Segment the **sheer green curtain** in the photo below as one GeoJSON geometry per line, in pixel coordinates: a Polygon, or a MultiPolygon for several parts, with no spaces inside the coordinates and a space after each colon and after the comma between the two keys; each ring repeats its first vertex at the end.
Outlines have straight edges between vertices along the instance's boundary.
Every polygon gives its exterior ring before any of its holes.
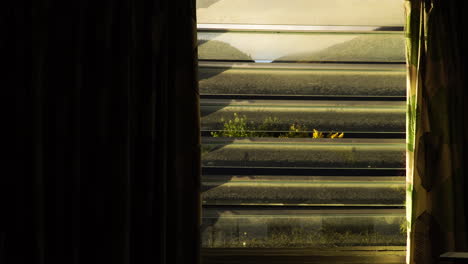
{"type": "Polygon", "coordinates": [[[447,251],[468,251],[467,228],[467,183],[466,176],[468,160],[466,156],[467,150],[467,105],[465,47],[464,29],[462,25],[463,11],[467,9],[464,1],[408,0],[405,3],[407,19],[407,42],[408,80],[407,98],[408,102],[407,121],[407,213],[409,234],[408,263],[438,263],[437,259],[440,254],[447,251]]]}

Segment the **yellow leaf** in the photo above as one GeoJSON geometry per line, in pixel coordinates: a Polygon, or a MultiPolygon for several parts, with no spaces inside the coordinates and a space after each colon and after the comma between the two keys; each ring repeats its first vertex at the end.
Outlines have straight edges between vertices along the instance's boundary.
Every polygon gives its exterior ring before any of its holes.
{"type": "Polygon", "coordinates": [[[313,136],[311,137],[316,138],[323,138],[323,133],[318,131],[315,129],[313,129],[313,136]]]}

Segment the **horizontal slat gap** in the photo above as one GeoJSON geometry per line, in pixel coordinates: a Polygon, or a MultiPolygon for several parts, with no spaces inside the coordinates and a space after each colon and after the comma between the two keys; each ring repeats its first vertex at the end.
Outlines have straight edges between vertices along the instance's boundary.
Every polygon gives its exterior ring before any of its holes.
{"type": "Polygon", "coordinates": [[[306,100],[317,101],[321,100],[334,101],[373,101],[406,101],[406,96],[345,96],[339,95],[335,96],[323,95],[324,96],[316,95],[282,95],[244,94],[246,95],[238,94],[201,94],[200,97],[201,99],[216,100],[218,99],[223,100],[287,100],[291,101],[306,100]]]}
{"type": "Polygon", "coordinates": [[[202,175],[202,182],[216,182],[220,181],[227,182],[225,181],[236,182],[244,182],[249,181],[260,182],[260,183],[264,181],[269,182],[271,181],[276,182],[283,182],[288,181],[312,183],[351,183],[374,184],[374,183],[381,184],[396,184],[400,183],[405,184],[405,177],[393,176],[387,176],[389,177],[382,176],[378,177],[366,176],[356,176],[352,177],[348,176],[306,176],[284,175],[252,175],[248,176],[238,175],[202,175]]]}
{"type": "Polygon", "coordinates": [[[363,209],[363,208],[372,209],[380,209],[384,208],[399,209],[403,209],[406,207],[401,204],[306,204],[284,203],[234,203],[236,202],[230,203],[220,202],[212,203],[203,201],[202,208],[221,207],[240,206],[244,208],[247,207],[257,208],[259,210],[263,210],[266,208],[272,208],[276,207],[281,208],[289,207],[302,208],[307,208],[311,209],[320,208],[322,209],[327,208],[339,208],[354,209],[358,208],[363,209]]]}
{"type": "Polygon", "coordinates": [[[383,101],[369,101],[363,102],[351,100],[330,101],[324,100],[317,101],[305,100],[300,101],[298,100],[294,101],[286,100],[257,100],[249,99],[251,100],[219,99],[202,99],[200,102],[201,107],[205,106],[209,106],[252,107],[275,107],[298,108],[306,107],[327,108],[331,108],[336,107],[374,109],[372,108],[381,109],[400,109],[404,111],[407,105],[403,102],[383,101]]]}
{"type": "Polygon", "coordinates": [[[269,63],[257,63],[253,60],[231,59],[210,59],[198,58],[198,62],[219,62],[223,63],[226,62],[233,63],[250,64],[248,63],[255,64],[275,64],[280,63],[293,64],[297,63],[298,64],[327,64],[331,65],[336,64],[342,64],[355,65],[359,64],[370,65],[370,64],[377,65],[406,65],[406,62],[402,61],[318,61],[300,60],[302,61],[294,60],[289,60],[273,61],[269,63]]]}
{"type": "Polygon", "coordinates": [[[202,248],[202,254],[213,256],[223,256],[227,255],[231,256],[238,256],[243,255],[252,257],[253,256],[308,256],[312,255],[323,256],[346,255],[344,256],[354,255],[371,254],[369,255],[390,254],[401,254],[403,257],[406,251],[406,246],[357,246],[353,247],[339,247],[325,248],[321,247],[316,249],[312,248],[276,248],[272,249],[266,248],[202,248]]]}
{"type": "MultiPolygon", "coordinates": [[[[346,135],[346,138],[361,139],[404,139],[406,135],[405,132],[359,132],[351,131],[353,132],[344,131],[340,131],[346,135]]],[[[288,133],[290,131],[261,131],[255,130],[257,131],[246,131],[249,132],[262,132],[267,133],[274,138],[278,137],[282,134],[288,133]]],[[[211,137],[213,132],[219,132],[223,130],[201,130],[201,137],[211,137]]],[[[322,133],[327,134],[337,132],[335,131],[321,131],[322,133]]],[[[312,133],[312,131],[309,131],[305,133],[312,133]]]]}
{"type": "Polygon", "coordinates": [[[311,209],[303,207],[282,207],[280,208],[272,206],[271,207],[265,206],[259,210],[256,205],[251,207],[247,206],[204,206],[206,209],[203,217],[206,218],[213,216],[219,217],[218,212],[223,212],[228,211],[231,213],[228,217],[247,217],[251,216],[255,217],[268,216],[294,218],[313,216],[317,215],[336,216],[355,216],[359,217],[366,216],[376,217],[381,216],[388,216],[397,215],[395,216],[405,215],[405,209],[398,207],[390,208],[377,208],[373,209],[366,206],[361,208],[357,207],[352,209],[348,208],[343,208],[329,207],[325,206],[311,209]]]}
{"type": "Polygon", "coordinates": [[[317,145],[336,146],[357,146],[368,145],[374,147],[389,147],[393,146],[398,147],[405,147],[405,140],[397,139],[348,139],[344,138],[338,139],[332,139],[322,138],[318,139],[288,138],[284,139],[266,138],[207,138],[206,137],[202,138],[202,144],[246,144],[250,145],[273,144],[279,144],[280,146],[291,145],[304,145],[305,143],[312,147],[317,145]]]}
{"type": "Polygon", "coordinates": [[[406,168],[333,168],[289,167],[288,168],[282,167],[243,167],[221,166],[202,166],[202,174],[205,175],[285,175],[285,174],[297,176],[346,176],[344,177],[361,176],[384,177],[391,176],[406,176],[406,168]]]}
{"type": "Polygon", "coordinates": [[[354,64],[334,62],[328,63],[285,63],[281,62],[263,63],[235,62],[237,61],[222,61],[200,60],[198,66],[204,68],[223,68],[256,69],[281,69],[304,70],[332,70],[355,71],[394,71],[405,72],[406,68],[405,63],[396,63],[384,62],[380,63],[370,62],[372,63],[358,62],[354,64]]]}
{"type": "Polygon", "coordinates": [[[328,25],[320,26],[298,25],[272,25],[250,24],[197,24],[197,30],[201,32],[261,32],[284,33],[303,33],[326,32],[333,33],[331,32],[336,32],[353,33],[351,32],[364,33],[368,32],[371,33],[401,33],[405,30],[403,26],[326,26],[328,25]]]}

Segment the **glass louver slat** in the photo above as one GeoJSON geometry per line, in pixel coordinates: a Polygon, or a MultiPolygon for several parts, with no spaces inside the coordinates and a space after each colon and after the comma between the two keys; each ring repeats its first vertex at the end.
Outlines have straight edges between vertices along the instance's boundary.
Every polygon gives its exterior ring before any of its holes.
{"type": "Polygon", "coordinates": [[[402,0],[291,0],[287,1],[281,0],[197,0],[197,17],[198,23],[220,23],[243,24],[280,24],[303,25],[359,25],[382,26],[398,26],[404,24],[404,13],[402,0]]]}

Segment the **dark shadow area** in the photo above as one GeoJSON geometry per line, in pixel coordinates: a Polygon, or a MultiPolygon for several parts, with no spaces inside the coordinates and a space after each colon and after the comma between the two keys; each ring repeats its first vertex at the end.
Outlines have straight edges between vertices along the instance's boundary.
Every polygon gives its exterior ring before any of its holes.
{"type": "Polygon", "coordinates": [[[220,1],[221,0],[198,0],[196,1],[197,9],[200,8],[207,8],[212,5],[220,1]]]}
{"type": "MultiPolygon", "coordinates": [[[[228,61],[236,61],[251,62],[255,62],[249,55],[242,52],[238,49],[227,43],[217,40],[208,40],[199,38],[198,43],[198,54],[199,60],[228,61]],[[222,58],[218,58],[220,51],[227,57],[222,58]]],[[[208,33],[215,36],[210,37],[213,38],[223,33],[212,33],[208,33]]]]}
{"type": "Polygon", "coordinates": [[[387,169],[367,169],[361,168],[357,169],[349,168],[332,168],[334,169],[326,168],[267,168],[245,167],[210,167],[204,166],[202,169],[202,174],[216,174],[231,173],[237,175],[281,175],[304,176],[311,176],[315,175],[326,176],[377,176],[375,177],[383,176],[405,176],[407,171],[403,168],[387,169]]]}
{"type": "MultiPolygon", "coordinates": [[[[210,57],[211,52],[213,52],[217,49],[221,49],[227,52],[235,58],[239,58],[239,60],[249,62],[254,62],[251,57],[246,54],[242,52],[238,49],[226,43],[220,41],[214,40],[198,39],[199,58],[199,62],[204,61],[209,62],[209,59],[203,58],[206,56],[210,57]]],[[[199,65],[198,76],[198,80],[200,81],[208,79],[218,75],[231,68],[231,67],[222,66],[218,67],[204,67],[199,65]]],[[[214,34],[216,33],[209,33],[217,37],[223,33],[214,34]]],[[[203,96],[203,87],[204,86],[200,87],[201,93],[203,96]]],[[[217,61],[218,59],[212,56],[213,61],[217,61]]]]}
{"type": "MultiPolygon", "coordinates": [[[[229,101],[224,102],[226,103],[222,103],[212,104],[208,106],[204,106],[202,102],[201,101],[200,112],[200,116],[202,121],[202,125],[201,127],[202,131],[206,129],[203,126],[203,117],[205,117],[209,115],[217,112],[220,111],[226,107],[230,105],[229,101]]],[[[217,127],[218,129],[222,129],[222,124],[221,120],[217,120],[216,123],[219,123],[217,127]]]]}
{"type": "Polygon", "coordinates": [[[384,27],[379,27],[374,30],[375,31],[391,31],[402,32],[404,31],[404,27],[402,26],[382,26],[384,27]]]}

